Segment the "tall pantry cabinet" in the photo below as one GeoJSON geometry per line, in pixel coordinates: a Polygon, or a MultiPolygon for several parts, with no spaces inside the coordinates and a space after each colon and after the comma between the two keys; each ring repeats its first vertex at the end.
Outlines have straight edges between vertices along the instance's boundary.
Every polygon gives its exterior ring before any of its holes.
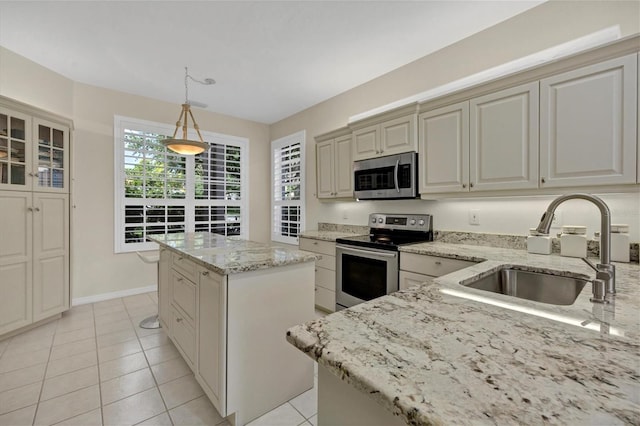
{"type": "Polygon", "coordinates": [[[4,98],[0,98],[0,332],[0,339],[5,334],[56,315],[68,309],[70,304],[69,181],[70,159],[70,134],[71,122],[51,115],[4,98]]]}

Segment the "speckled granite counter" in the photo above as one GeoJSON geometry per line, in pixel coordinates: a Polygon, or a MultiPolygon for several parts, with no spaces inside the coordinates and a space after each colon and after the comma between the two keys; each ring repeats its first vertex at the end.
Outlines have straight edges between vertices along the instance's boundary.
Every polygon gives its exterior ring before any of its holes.
{"type": "Polygon", "coordinates": [[[197,233],[180,233],[149,236],[149,239],[165,247],[179,252],[195,262],[222,275],[226,275],[299,263],[313,261],[317,259],[316,255],[290,248],[270,245],[241,239],[236,237],[226,237],[211,233],[199,232],[197,233]]]}
{"type": "Polygon", "coordinates": [[[311,230],[310,231],[306,231],[300,234],[300,238],[307,238],[316,240],[327,241],[331,241],[335,242],[336,239],[346,237],[357,235],[357,234],[349,232],[335,231],[311,230]]]}
{"type": "Polygon", "coordinates": [[[620,424],[638,424],[640,419],[640,269],[637,264],[616,264],[618,294],[611,305],[592,304],[589,300],[591,290],[588,284],[572,306],[559,307],[467,288],[459,284],[475,277],[487,275],[505,264],[534,271],[553,271],[557,274],[592,278],[594,274],[580,259],[528,254],[524,251],[434,242],[403,247],[402,251],[483,262],[439,278],[431,285],[416,286],[289,329],[287,340],[345,382],[367,394],[374,400],[410,424],[620,424]]]}

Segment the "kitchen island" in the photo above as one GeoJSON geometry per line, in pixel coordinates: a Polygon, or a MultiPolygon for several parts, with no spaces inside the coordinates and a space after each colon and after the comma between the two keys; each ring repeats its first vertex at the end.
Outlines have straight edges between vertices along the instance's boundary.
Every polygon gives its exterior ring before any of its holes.
{"type": "Polygon", "coordinates": [[[314,318],[314,273],[315,255],[284,247],[279,247],[208,233],[177,233],[148,237],[160,245],[160,261],[158,267],[158,313],[162,326],[194,373],[198,382],[221,416],[229,418],[233,425],[243,425],[313,387],[313,362],[302,355],[287,343],[284,336],[286,330],[293,325],[314,318]]]}
{"type": "Polygon", "coordinates": [[[556,306],[473,289],[460,284],[489,274],[506,265],[528,270],[591,279],[595,273],[579,259],[529,254],[525,251],[432,242],[401,247],[401,258],[404,252],[479,262],[475,265],[435,279],[431,285],[416,286],[289,329],[287,340],[319,363],[318,424],[414,424],[419,425],[456,423],[473,424],[632,424],[640,422],[640,269],[637,264],[616,264],[618,294],[611,305],[590,303],[591,290],[588,284],[571,306],[556,306]]]}

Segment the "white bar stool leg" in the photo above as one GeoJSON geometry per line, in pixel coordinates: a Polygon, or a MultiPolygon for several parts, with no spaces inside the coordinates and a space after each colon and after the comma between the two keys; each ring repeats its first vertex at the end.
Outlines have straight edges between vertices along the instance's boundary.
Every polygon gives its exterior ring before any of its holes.
{"type": "MultiPolygon", "coordinates": [[[[159,320],[158,313],[142,320],[139,324],[139,327],[145,329],[156,329],[161,328],[159,320]]],[[[139,252],[136,253],[142,261],[149,264],[154,263],[158,264],[159,260],[159,254],[146,255],[139,252]]]]}

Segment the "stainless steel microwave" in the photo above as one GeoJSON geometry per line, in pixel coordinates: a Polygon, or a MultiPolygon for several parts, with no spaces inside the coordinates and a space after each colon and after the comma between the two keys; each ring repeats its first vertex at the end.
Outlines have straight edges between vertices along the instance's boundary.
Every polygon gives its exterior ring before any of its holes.
{"type": "Polygon", "coordinates": [[[402,199],[418,197],[418,160],[416,151],[359,161],[354,162],[354,194],[356,198],[362,200],[385,199],[402,199]]]}

